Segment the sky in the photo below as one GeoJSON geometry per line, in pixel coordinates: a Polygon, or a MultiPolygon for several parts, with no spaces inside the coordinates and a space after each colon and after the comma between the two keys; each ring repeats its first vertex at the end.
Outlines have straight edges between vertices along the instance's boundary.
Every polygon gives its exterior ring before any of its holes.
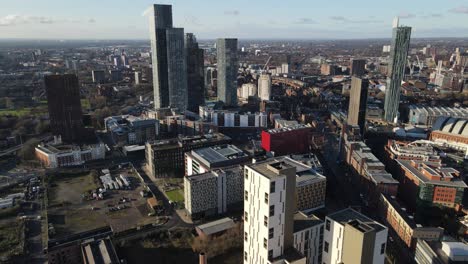
{"type": "Polygon", "coordinates": [[[400,23],[412,27],[412,36],[421,38],[430,37],[468,37],[468,0],[291,0],[174,0],[170,1],[130,0],[0,0],[0,39],[14,38],[33,39],[149,39],[148,18],[142,14],[151,4],[172,4],[174,23],[175,27],[184,27],[186,32],[193,32],[200,39],[211,39],[221,37],[236,37],[242,39],[350,39],[373,38],[390,38],[393,17],[400,16],[400,23]]]}

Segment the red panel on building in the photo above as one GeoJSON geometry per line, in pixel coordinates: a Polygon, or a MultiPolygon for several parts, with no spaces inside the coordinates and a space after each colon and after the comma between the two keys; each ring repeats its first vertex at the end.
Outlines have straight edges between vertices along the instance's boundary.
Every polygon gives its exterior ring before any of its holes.
{"type": "Polygon", "coordinates": [[[275,156],[287,155],[288,154],[305,153],[310,151],[310,140],[312,129],[312,127],[302,126],[298,128],[294,127],[289,127],[277,129],[271,129],[266,131],[262,131],[261,137],[262,141],[262,147],[267,151],[271,151],[275,153],[275,156]]]}

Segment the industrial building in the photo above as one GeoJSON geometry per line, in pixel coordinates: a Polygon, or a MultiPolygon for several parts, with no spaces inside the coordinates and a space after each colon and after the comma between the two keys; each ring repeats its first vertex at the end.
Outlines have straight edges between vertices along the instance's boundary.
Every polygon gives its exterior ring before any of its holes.
{"type": "Polygon", "coordinates": [[[468,116],[468,108],[443,107],[433,107],[414,105],[410,105],[409,110],[408,119],[410,124],[414,125],[433,126],[436,120],[440,117],[465,118],[468,116]]]}

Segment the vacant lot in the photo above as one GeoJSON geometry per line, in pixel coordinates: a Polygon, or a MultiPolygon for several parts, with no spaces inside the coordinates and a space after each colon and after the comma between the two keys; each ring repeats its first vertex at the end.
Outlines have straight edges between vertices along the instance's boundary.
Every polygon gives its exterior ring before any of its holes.
{"type": "Polygon", "coordinates": [[[50,238],[55,238],[98,228],[109,225],[117,232],[122,231],[142,225],[149,224],[156,222],[155,218],[148,216],[149,211],[146,205],[146,198],[142,198],[139,193],[144,188],[139,182],[137,177],[129,177],[132,183],[132,188],[128,190],[108,190],[104,200],[99,200],[91,199],[90,193],[98,188],[102,187],[95,172],[68,175],[62,178],[56,176],[49,184],[49,188],[48,192],[49,198],[48,214],[49,224],[51,222],[56,232],[50,238]],[[119,210],[111,211],[108,209],[117,207],[124,208],[119,210]]]}

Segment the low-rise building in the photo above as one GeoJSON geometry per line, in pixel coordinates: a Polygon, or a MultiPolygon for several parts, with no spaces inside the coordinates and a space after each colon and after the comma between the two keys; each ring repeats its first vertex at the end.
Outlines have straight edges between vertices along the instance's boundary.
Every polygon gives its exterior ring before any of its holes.
{"type": "Polygon", "coordinates": [[[431,145],[425,144],[420,144],[417,142],[404,142],[390,139],[385,147],[385,151],[386,151],[390,159],[397,160],[395,159],[408,160],[415,160],[435,162],[441,162],[440,157],[431,145]]]}
{"type": "Polygon", "coordinates": [[[114,116],[108,117],[104,119],[105,127],[106,130],[109,134],[114,144],[118,144],[127,145],[127,144],[134,145],[144,144],[146,141],[150,141],[155,140],[159,132],[159,121],[155,119],[137,117],[130,115],[123,115],[121,116],[114,116]]]}
{"type": "Polygon", "coordinates": [[[279,156],[283,155],[292,154],[306,153],[310,151],[312,132],[313,128],[309,125],[298,124],[300,125],[297,125],[262,131],[261,136],[262,144],[262,148],[268,151],[274,152],[275,155],[279,156]]]}
{"type": "Polygon", "coordinates": [[[213,134],[209,134],[197,136],[172,138],[167,140],[159,140],[151,142],[147,142],[145,146],[146,164],[147,171],[152,178],[173,177],[178,177],[183,176],[185,169],[185,164],[184,153],[188,152],[194,149],[203,148],[211,146],[228,144],[232,139],[220,133],[215,133],[213,134]]]}
{"type": "Polygon", "coordinates": [[[439,117],[465,118],[468,116],[468,108],[443,107],[434,107],[415,105],[410,105],[408,117],[409,123],[413,125],[417,125],[432,126],[439,117]]]}
{"type": "Polygon", "coordinates": [[[441,117],[437,119],[432,128],[432,131],[430,135],[430,140],[434,142],[456,150],[463,151],[465,154],[465,158],[468,158],[468,119],[466,115],[464,118],[457,118],[441,117]]]}
{"type": "Polygon", "coordinates": [[[234,221],[230,218],[226,217],[226,218],[219,219],[215,221],[210,222],[200,225],[196,226],[195,229],[197,233],[200,237],[207,238],[211,238],[215,236],[218,236],[224,233],[228,230],[234,227],[235,225],[234,221]]]}
{"type": "Polygon", "coordinates": [[[406,245],[406,246],[414,250],[417,239],[423,239],[432,241],[436,241],[440,239],[444,233],[444,229],[439,227],[424,227],[421,225],[416,223],[413,216],[409,214],[406,208],[400,206],[395,197],[382,194],[380,198],[380,202],[379,206],[381,215],[389,225],[406,245]]]}
{"type": "Polygon", "coordinates": [[[106,150],[105,144],[101,143],[86,145],[74,145],[62,144],[60,139],[53,142],[39,144],[35,149],[35,154],[37,158],[45,167],[51,168],[55,168],[81,165],[88,161],[93,160],[104,159],[106,150]]]}
{"type": "Polygon", "coordinates": [[[415,255],[415,259],[416,263],[421,264],[441,264],[468,263],[468,244],[453,240],[435,241],[427,241],[423,239],[418,239],[416,249],[415,255]]]}

